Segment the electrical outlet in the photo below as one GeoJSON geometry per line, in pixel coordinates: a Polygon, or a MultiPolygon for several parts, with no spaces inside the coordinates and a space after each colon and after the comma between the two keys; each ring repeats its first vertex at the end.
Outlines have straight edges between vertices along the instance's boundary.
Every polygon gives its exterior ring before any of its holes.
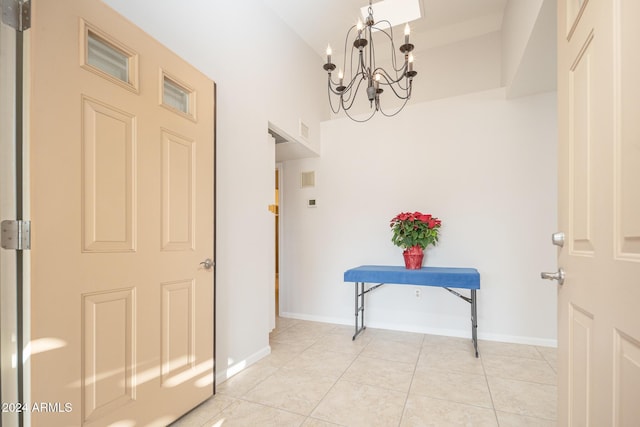
{"type": "Polygon", "coordinates": [[[421,299],[421,289],[415,289],[415,296],[417,299],[421,299]]]}

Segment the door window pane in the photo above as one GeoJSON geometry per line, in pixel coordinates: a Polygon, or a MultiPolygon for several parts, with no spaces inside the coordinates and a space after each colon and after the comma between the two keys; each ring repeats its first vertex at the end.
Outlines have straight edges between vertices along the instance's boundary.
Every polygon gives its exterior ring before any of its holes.
{"type": "Polygon", "coordinates": [[[192,115],[190,108],[190,104],[191,91],[188,90],[170,79],[165,75],[163,78],[163,104],[184,113],[188,115],[192,115]]]}
{"type": "Polygon", "coordinates": [[[109,44],[91,32],[88,35],[87,60],[88,64],[99,69],[112,76],[124,82],[129,83],[129,55],[109,44]]]}

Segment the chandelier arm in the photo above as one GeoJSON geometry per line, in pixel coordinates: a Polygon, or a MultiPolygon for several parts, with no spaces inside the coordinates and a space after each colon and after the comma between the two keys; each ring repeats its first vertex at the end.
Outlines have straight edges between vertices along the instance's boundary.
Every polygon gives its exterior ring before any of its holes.
{"type": "Polygon", "coordinates": [[[333,103],[330,97],[329,98],[329,102],[331,110],[334,114],[338,114],[340,111],[340,105],[339,102],[337,108],[334,108],[333,103]]]}
{"type": "Polygon", "coordinates": [[[390,114],[385,113],[383,109],[381,107],[380,110],[381,114],[382,114],[386,117],[392,117],[396,115],[401,111],[403,110],[406,105],[408,101],[408,97],[407,99],[406,97],[402,105],[403,106],[400,106],[398,110],[390,114]]]}
{"type": "Polygon", "coordinates": [[[340,110],[340,104],[338,104],[338,107],[334,109],[334,108],[331,95],[331,89],[332,88],[328,87],[328,97],[331,110],[334,114],[338,114],[340,110]]]}
{"type": "MultiPolygon", "coordinates": [[[[354,75],[353,72],[353,64],[351,64],[352,70],[351,68],[352,73],[350,75],[351,80],[349,82],[346,86],[343,92],[343,98],[345,93],[346,95],[347,93],[346,99],[347,103],[350,100],[352,95],[355,97],[357,90],[353,93],[352,94],[352,89],[357,79],[361,74],[359,72],[354,75]]],[[[352,53],[352,59],[353,57],[353,51],[352,53]]]]}
{"type": "MultiPolygon", "coordinates": [[[[346,71],[347,60],[346,62],[347,54],[347,47],[350,33],[357,26],[353,25],[355,26],[350,27],[345,38],[344,50],[343,61],[343,66],[346,68],[342,71],[346,76],[347,70],[346,71]]],[[[354,46],[352,46],[351,49],[351,58],[350,71],[349,75],[352,75],[353,71],[353,54],[354,46]]]]}
{"type": "Polygon", "coordinates": [[[358,58],[358,67],[357,65],[358,71],[353,76],[353,82],[359,76],[363,79],[367,79],[369,76],[368,72],[366,68],[366,60],[364,56],[365,55],[363,51],[359,49],[358,58]]]}
{"type": "MultiPolygon", "coordinates": [[[[349,69],[349,77],[350,75],[352,82],[355,73],[354,70],[354,52],[356,48],[352,44],[351,51],[349,69]]],[[[346,61],[345,63],[345,69],[346,67],[346,61]]]]}
{"type": "Polygon", "coordinates": [[[346,86],[342,86],[345,88],[341,91],[337,90],[337,89],[340,85],[336,84],[329,76],[328,86],[330,91],[334,94],[339,96],[343,96],[346,93],[350,91],[353,82],[353,78],[352,81],[346,86]]]}
{"type": "Polygon", "coordinates": [[[397,83],[397,88],[403,92],[407,92],[409,88],[408,83],[405,87],[402,83],[402,80],[397,83]]]}
{"type": "Polygon", "coordinates": [[[329,88],[330,92],[334,94],[335,95],[339,96],[343,94],[344,92],[344,91],[342,92],[338,91],[332,87],[330,85],[329,88]]]}
{"type": "Polygon", "coordinates": [[[343,97],[348,103],[353,95],[354,97],[356,92],[357,94],[357,88],[353,93],[352,90],[356,80],[357,76],[356,76],[351,79],[351,80],[343,92],[343,97]],[[345,98],[344,94],[348,94],[345,98]]]}
{"type": "MultiPolygon", "coordinates": [[[[347,48],[347,47],[349,36],[355,25],[351,27],[350,27],[345,38],[344,49],[343,64],[347,65],[346,64],[347,48]]],[[[352,46],[352,50],[353,52],[353,48],[352,46]]]]}
{"type": "Polygon", "coordinates": [[[396,50],[393,33],[393,28],[392,28],[390,23],[389,22],[390,30],[390,34],[386,33],[386,31],[383,31],[385,35],[389,38],[391,44],[392,58],[392,64],[393,68],[396,72],[397,73],[402,72],[406,66],[406,60],[405,63],[399,68],[398,69],[397,63],[398,63],[396,50]]]}
{"type": "Polygon", "coordinates": [[[396,80],[390,81],[390,85],[391,84],[397,85],[398,88],[404,91],[406,91],[408,86],[406,87],[402,85],[402,83],[406,78],[406,76],[401,76],[396,80]]]}
{"type": "Polygon", "coordinates": [[[362,59],[362,53],[358,48],[358,63],[356,67],[354,67],[354,54],[356,49],[353,45],[351,54],[350,73],[349,73],[351,81],[346,86],[342,94],[349,94],[345,97],[347,102],[351,99],[351,95],[355,97],[357,93],[357,89],[353,93],[351,92],[356,81],[358,77],[362,78],[366,78],[366,70],[364,67],[364,62],[362,59]],[[355,68],[358,71],[354,71],[355,68]]]}
{"type": "Polygon", "coordinates": [[[333,81],[330,72],[328,75],[328,87],[329,91],[336,95],[340,95],[342,93],[338,91],[333,87],[339,87],[337,86],[339,85],[334,82],[333,81]]]}
{"type": "Polygon", "coordinates": [[[375,54],[375,47],[373,39],[372,31],[372,27],[369,27],[368,29],[370,41],[369,44],[369,54],[370,56],[369,61],[369,76],[373,77],[373,71],[376,67],[375,54]]]}
{"type": "Polygon", "coordinates": [[[409,91],[405,91],[407,92],[406,95],[402,95],[397,92],[395,86],[393,85],[388,85],[394,93],[395,94],[397,98],[407,100],[410,98],[410,93],[409,91]]]}
{"type": "Polygon", "coordinates": [[[388,82],[383,84],[389,84],[389,85],[398,83],[402,81],[405,77],[405,73],[403,71],[402,75],[394,77],[390,75],[387,71],[382,68],[378,67],[374,72],[374,74],[379,74],[383,76],[384,76],[387,81],[388,82]]]}
{"type": "MultiPolygon", "coordinates": [[[[378,81],[382,85],[389,86],[396,96],[400,99],[407,99],[410,97],[410,93],[408,93],[408,90],[403,88],[399,83],[399,81],[395,81],[391,80],[391,81],[387,78],[389,77],[384,69],[381,69],[383,73],[379,73],[385,81],[378,81]],[[407,92],[406,95],[401,95],[396,89],[396,84],[398,88],[404,92],[407,92]]],[[[375,71],[378,72],[378,70],[375,71]]]]}
{"type": "Polygon", "coordinates": [[[330,84],[337,87],[338,86],[338,82],[334,81],[333,78],[332,74],[330,73],[328,73],[328,78],[330,82],[330,84]]]}
{"type": "MultiPolygon", "coordinates": [[[[346,100],[348,104],[348,106],[345,106],[345,101],[343,98],[342,101],[342,107],[345,111],[351,108],[353,105],[355,101],[360,88],[360,86],[364,80],[365,79],[360,79],[353,93],[353,97],[349,96],[346,100]]],[[[352,80],[351,84],[355,83],[352,80]]],[[[354,80],[355,82],[355,77],[354,80]]]]}
{"type": "Polygon", "coordinates": [[[350,115],[347,109],[345,109],[345,114],[352,120],[359,123],[363,123],[369,121],[375,114],[377,110],[375,108],[373,111],[370,116],[363,120],[357,119],[350,115]]]}
{"type": "Polygon", "coordinates": [[[360,69],[357,75],[359,75],[364,79],[368,79],[372,76],[370,67],[368,68],[367,69],[366,62],[367,61],[361,60],[359,62],[359,69],[360,69]]]}
{"type": "Polygon", "coordinates": [[[392,55],[391,57],[393,69],[397,72],[401,72],[405,66],[404,64],[401,68],[397,68],[397,63],[398,63],[393,35],[393,29],[390,22],[388,20],[384,20],[375,23],[374,28],[385,35],[389,40],[391,44],[391,49],[392,55]],[[389,32],[383,28],[376,26],[381,23],[386,23],[389,27],[389,32]]]}
{"type": "Polygon", "coordinates": [[[412,79],[412,77],[408,77],[405,70],[400,77],[397,82],[399,88],[400,88],[405,91],[409,89],[410,84],[409,84],[412,79]],[[405,85],[402,85],[404,81],[405,85]]]}

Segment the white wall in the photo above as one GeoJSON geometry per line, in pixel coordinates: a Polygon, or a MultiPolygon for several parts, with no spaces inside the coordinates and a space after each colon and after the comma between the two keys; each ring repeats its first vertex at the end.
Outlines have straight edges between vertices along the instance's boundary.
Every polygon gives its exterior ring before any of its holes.
{"type": "MultiPolygon", "coordinates": [[[[556,252],[548,237],[556,230],[556,93],[549,93],[506,101],[504,88],[414,105],[393,119],[379,118],[362,125],[343,119],[322,123],[322,158],[288,162],[284,165],[283,250],[280,285],[282,311],[292,317],[351,324],[354,318],[353,285],[342,282],[345,269],[364,264],[402,264],[401,250],[392,245],[388,220],[401,211],[418,210],[436,215],[443,221],[440,245],[426,251],[426,265],[475,267],[481,272],[482,288],[479,292],[479,336],[492,339],[553,345],[556,337],[556,285],[539,280],[540,271],[553,271],[556,265],[556,252]],[[312,189],[300,189],[299,172],[315,169],[317,186],[312,189]],[[305,208],[308,197],[317,199],[317,208],[305,208]]],[[[387,286],[377,290],[368,297],[367,321],[369,326],[470,336],[469,306],[441,289],[422,287],[423,297],[417,301],[410,286],[387,286]]]]}
{"type": "MultiPolygon", "coordinates": [[[[536,22],[538,15],[543,3],[549,0],[508,0],[507,4],[504,11],[502,30],[502,86],[510,86],[518,70],[536,22]]],[[[555,26],[552,30],[555,32],[555,26]]]]}
{"type": "Polygon", "coordinates": [[[216,340],[218,382],[226,378],[228,367],[232,373],[268,353],[268,298],[272,298],[273,286],[272,268],[261,254],[272,249],[274,235],[273,216],[267,209],[269,203],[273,203],[275,158],[273,145],[266,136],[269,121],[291,135],[298,136],[298,119],[302,118],[310,127],[310,145],[318,149],[320,141],[319,122],[327,117],[322,60],[275,16],[261,1],[195,0],[187,3],[178,0],[148,1],[105,0],[110,5],[213,79],[217,85],[217,255],[217,335],[216,340]]]}
{"type": "Polygon", "coordinates": [[[447,45],[421,50],[415,54],[415,63],[414,68],[418,71],[411,100],[415,102],[445,98],[482,90],[492,89],[500,86],[501,80],[501,37],[500,32],[495,32],[447,45]]]}
{"type": "MultiPolygon", "coordinates": [[[[536,18],[531,32],[526,41],[525,46],[521,46],[522,50],[517,52],[519,59],[516,67],[512,64],[507,93],[508,98],[512,98],[550,91],[556,91],[557,85],[557,64],[556,60],[557,54],[557,29],[557,0],[543,0],[542,5],[539,10],[532,10],[528,13],[536,15],[527,17],[527,23],[531,19],[536,18]]],[[[515,34],[512,21],[503,32],[503,42],[515,34]]],[[[515,51],[507,52],[504,57],[514,61],[515,51]]]]}

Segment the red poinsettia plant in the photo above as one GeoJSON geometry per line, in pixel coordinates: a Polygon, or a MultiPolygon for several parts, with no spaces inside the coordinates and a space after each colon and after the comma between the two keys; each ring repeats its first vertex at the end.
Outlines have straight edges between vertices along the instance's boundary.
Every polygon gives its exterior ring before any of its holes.
{"type": "Polygon", "coordinates": [[[429,214],[424,214],[420,212],[404,212],[395,216],[391,221],[390,226],[393,232],[392,241],[394,244],[404,249],[418,246],[423,249],[430,245],[436,245],[439,237],[439,231],[441,224],[441,220],[429,214]]]}

